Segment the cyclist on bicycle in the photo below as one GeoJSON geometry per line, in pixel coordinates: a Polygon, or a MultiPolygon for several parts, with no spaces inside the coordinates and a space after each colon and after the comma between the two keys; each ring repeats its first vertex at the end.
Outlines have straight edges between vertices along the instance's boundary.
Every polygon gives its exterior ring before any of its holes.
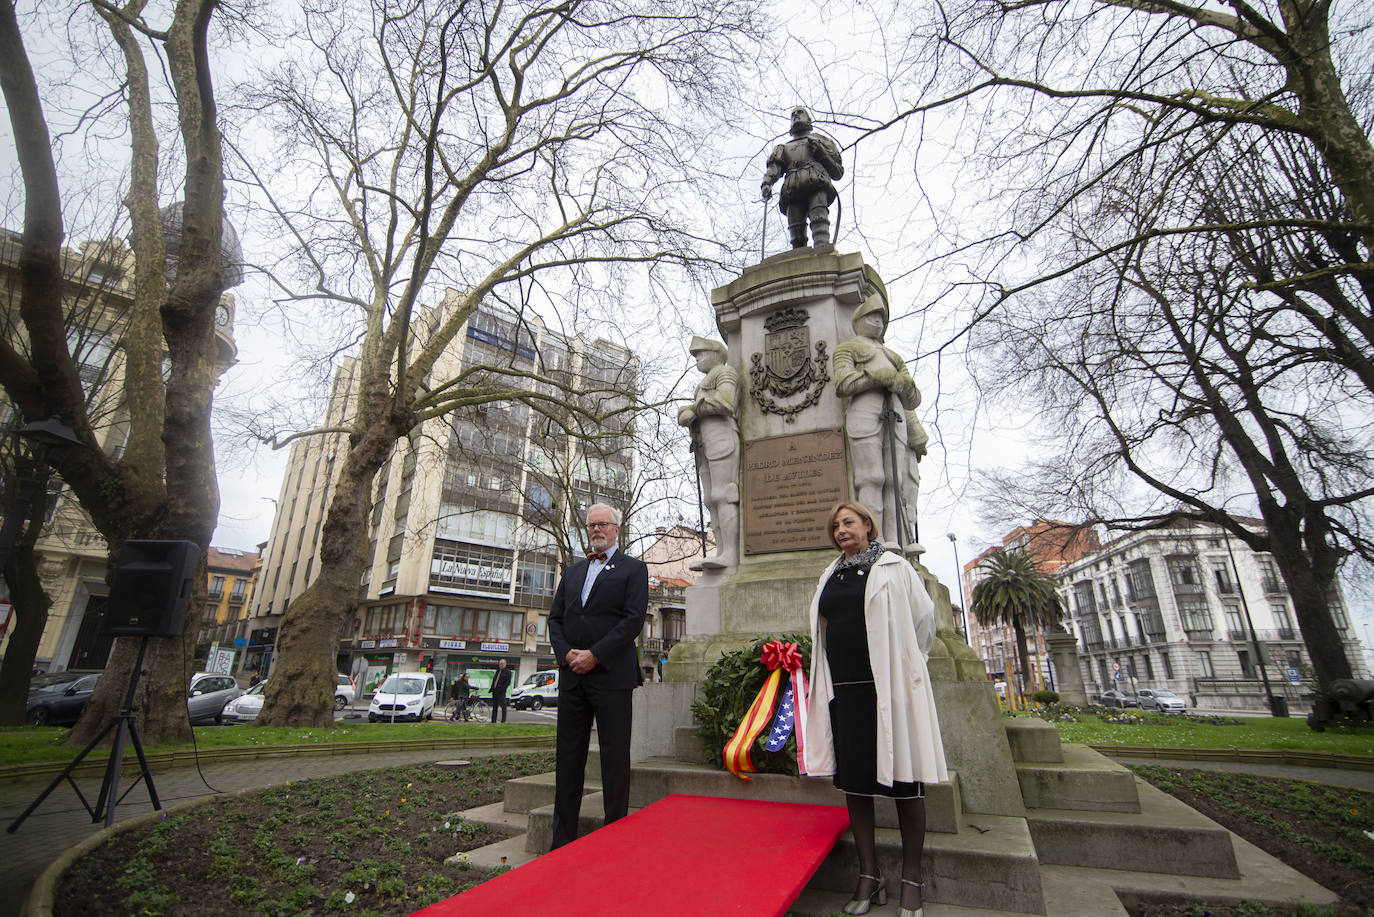
{"type": "Polygon", "coordinates": [[[470,698],[471,688],[467,673],[463,673],[454,681],[452,695],[457,708],[457,714],[454,719],[460,718],[465,721],[470,719],[468,707],[470,698]]]}

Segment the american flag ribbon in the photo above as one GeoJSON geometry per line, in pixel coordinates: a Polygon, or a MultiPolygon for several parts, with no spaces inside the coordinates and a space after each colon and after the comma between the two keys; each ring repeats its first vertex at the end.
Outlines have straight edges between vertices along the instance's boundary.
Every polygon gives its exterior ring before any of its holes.
{"type": "Polygon", "coordinates": [[[765,746],[766,750],[773,752],[781,751],[785,746],[794,729],[795,714],[794,703],[794,685],[789,681],[765,746]]]}

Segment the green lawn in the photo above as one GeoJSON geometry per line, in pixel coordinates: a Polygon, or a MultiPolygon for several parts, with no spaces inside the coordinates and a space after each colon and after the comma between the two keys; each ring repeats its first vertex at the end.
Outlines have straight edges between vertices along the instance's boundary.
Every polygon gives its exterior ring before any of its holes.
{"type": "MultiPolygon", "coordinates": [[[[286,745],[366,742],[393,742],[423,739],[463,737],[508,737],[553,734],[553,725],[501,723],[358,723],[346,721],[334,728],[242,727],[195,727],[194,732],[197,747],[201,749],[232,747],[260,747],[286,745]]],[[[51,727],[25,727],[0,727],[0,767],[41,762],[70,760],[80,750],[64,746],[70,729],[51,727]]],[[[144,747],[149,754],[191,749],[191,744],[167,744],[144,747]]],[[[106,754],[104,750],[97,750],[91,757],[106,754]]]]}
{"type": "Polygon", "coordinates": [[[1304,718],[1245,717],[1237,725],[1219,725],[1146,715],[1138,725],[1104,723],[1099,716],[1084,714],[1079,722],[1055,722],[1063,741],[1096,745],[1120,745],[1195,748],[1231,748],[1297,750],[1374,756],[1374,729],[1329,729],[1320,733],[1309,730],[1304,718]]]}

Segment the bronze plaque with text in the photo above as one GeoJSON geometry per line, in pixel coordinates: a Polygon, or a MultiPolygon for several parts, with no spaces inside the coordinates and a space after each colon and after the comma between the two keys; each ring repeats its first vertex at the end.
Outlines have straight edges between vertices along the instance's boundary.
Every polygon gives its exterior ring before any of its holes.
{"type": "Polygon", "coordinates": [[[743,450],[743,499],[744,551],[751,554],[833,547],[825,530],[828,510],[848,495],[843,433],[838,428],[764,439],[745,444],[743,450]]]}

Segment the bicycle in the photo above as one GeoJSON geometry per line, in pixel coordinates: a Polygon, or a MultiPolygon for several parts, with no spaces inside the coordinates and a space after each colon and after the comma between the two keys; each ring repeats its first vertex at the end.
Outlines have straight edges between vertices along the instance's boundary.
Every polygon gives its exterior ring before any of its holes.
{"type": "Polygon", "coordinates": [[[491,713],[490,700],[483,698],[475,697],[469,700],[468,709],[469,717],[474,720],[481,721],[489,721],[491,713]]]}

